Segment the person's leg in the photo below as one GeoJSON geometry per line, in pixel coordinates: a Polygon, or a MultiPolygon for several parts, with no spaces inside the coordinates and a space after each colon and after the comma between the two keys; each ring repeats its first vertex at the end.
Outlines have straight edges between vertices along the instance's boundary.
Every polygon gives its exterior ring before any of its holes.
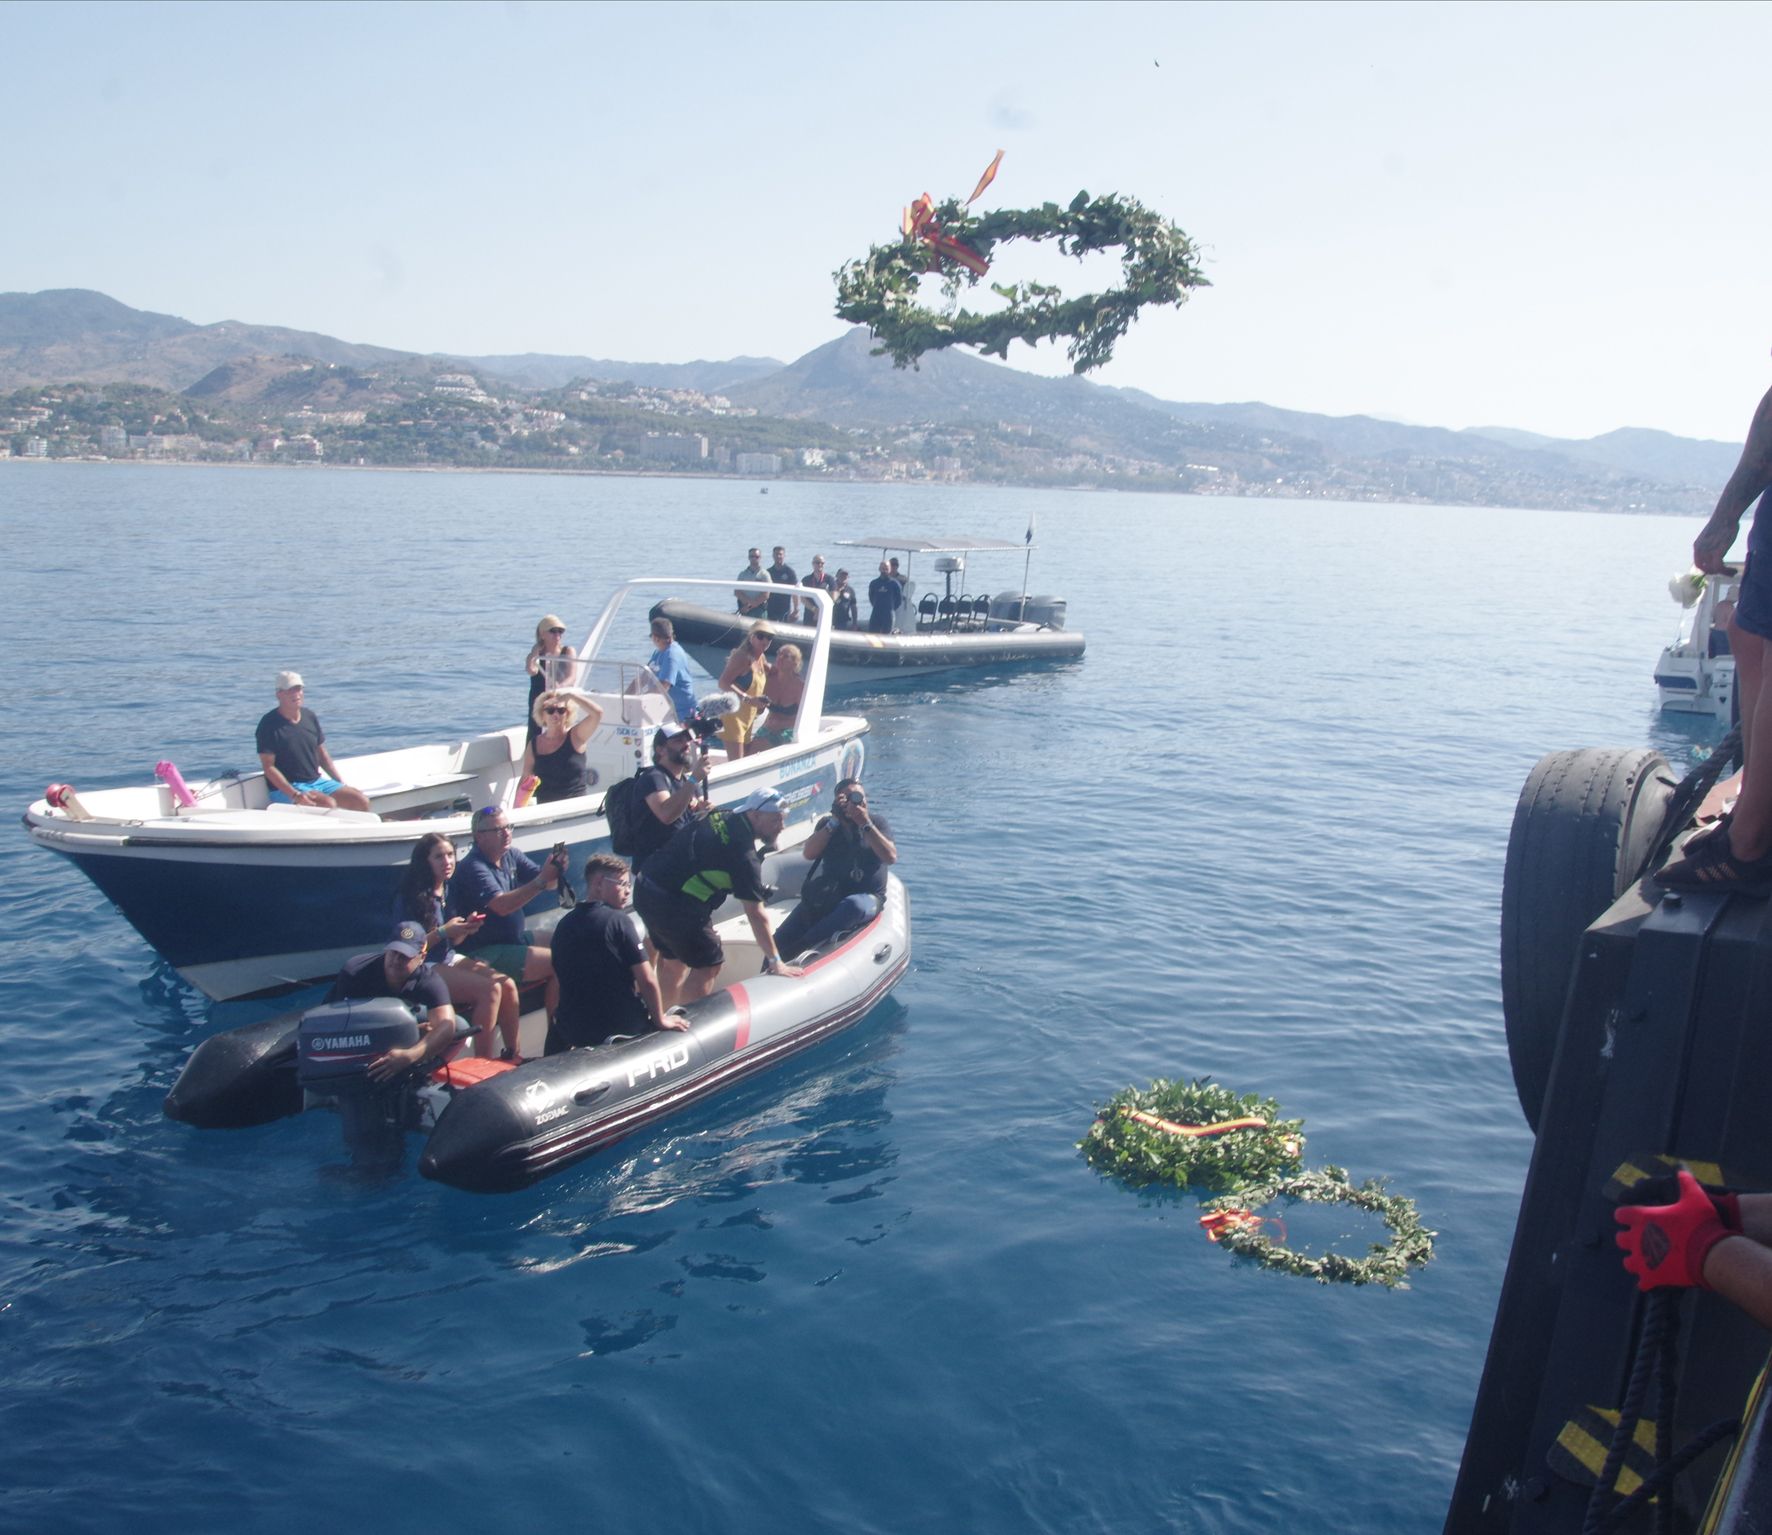
{"type": "Polygon", "coordinates": [[[524,982],[545,981],[544,1006],[549,1028],[553,1026],[559,998],[559,987],[549,948],[536,943],[530,947],[524,970],[524,982]]]}
{"type": "Polygon", "coordinates": [[[357,788],[347,785],[340,785],[330,796],[338,806],[352,810],[367,812],[371,810],[371,804],[367,795],[357,788]]]}
{"type": "Polygon", "coordinates": [[[502,1044],[502,1055],[514,1061],[521,1059],[520,1042],[520,1005],[519,992],[516,982],[506,975],[494,974],[497,987],[497,1028],[502,1044]]]}
{"type": "Polygon", "coordinates": [[[775,931],[774,935],[778,951],[785,960],[792,960],[794,956],[808,946],[804,938],[805,931],[812,925],[812,919],[805,904],[802,900],[775,931]]]}
{"type": "Polygon", "coordinates": [[[794,918],[800,914],[800,908],[786,921],[777,936],[777,944],[785,958],[791,953],[816,948],[843,932],[858,928],[873,918],[879,910],[878,898],[870,894],[855,894],[845,898],[825,916],[805,926],[804,930],[793,935],[798,947],[791,952],[785,937],[794,918]]]}
{"type": "Polygon", "coordinates": [[[1772,653],[1772,643],[1758,635],[1732,625],[1728,634],[1736,661],[1743,750],[1745,762],[1740,791],[1729,826],[1730,851],[1738,861],[1752,861],[1772,852],[1772,653]]]}
{"type": "Polygon", "coordinates": [[[656,973],[659,984],[663,1006],[667,1010],[682,1001],[681,994],[686,975],[686,966],[678,960],[661,955],[656,962],[656,973]]]}
{"type": "Polygon", "coordinates": [[[484,967],[473,968],[465,964],[441,966],[441,973],[453,1007],[471,1018],[475,1032],[475,1053],[484,1058],[494,1058],[497,1052],[494,1027],[497,1015],[497,986],[492,972],[484,967]]]}
{"type": "Polygon", "coordinates": [[[679,1002],[688,1003],[708,996],[713,989],[722,966],[717,965],[689,969],[680,991],[679,1002]]]}

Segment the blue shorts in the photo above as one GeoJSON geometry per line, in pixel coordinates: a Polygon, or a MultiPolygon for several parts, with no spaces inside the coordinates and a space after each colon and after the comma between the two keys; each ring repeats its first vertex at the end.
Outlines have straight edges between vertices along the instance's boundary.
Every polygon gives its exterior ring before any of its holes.
{"type": "MultiPolygon", "coordinates": [[[[340,781],[328,776],[323,776],[314,780],[293,783],[293,787],[300,792],[315,792],[330,795],[344,786],[340,781]]],[[[273,788],[269,794],[269,803],[293,803],[282,791],[273,788]]]]}
{"type": "Polygon", "coordinates": [[[1733,620],[1734,626],[1763,639],[1772,640],[1772,549],[1764,546],[1772,544],[1772,491],[1761,497],[1755,508],[1747,546],[1747,559],[1742,576],[1733,620]]]}

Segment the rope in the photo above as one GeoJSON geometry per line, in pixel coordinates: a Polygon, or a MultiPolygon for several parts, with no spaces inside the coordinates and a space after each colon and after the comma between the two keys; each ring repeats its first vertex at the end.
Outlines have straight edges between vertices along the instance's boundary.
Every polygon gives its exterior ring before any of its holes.
{"type": "MultiPolygon", "coordinates": [[[[1663,1338],[1671,1323],[1677,1321],[1672,1290],[1659,1290],[1651,1293],[1618,1423],[1584,1516],[1581,1535],[1600,1535],[1606,1524],[1607,1502],[1634,1436],[1652,1373],[1662,1349],[1663,1338]]],[[[1655,1450],[1658,1458],[1666,1447],[1658,1443],[1655,1450]]]]}
{"type": "Polygon", "coordinates": [[[1587,1504],[1580,1535],[1607,1535],[1652,1497],[1656,1499],[1656,1535],[1673,1535],[1675,1527],[1674,1500],[1669,1494],[1676,1478],[1704,1453],[1739,1430],[1740,1419],[1719,1420],[1703,1429],[1678,1451],[1667,1453],[1672,1440],[1677,1388],[1680,1289],[1656,1289],[1650,1295],[1626,1393],[1605,1462],[1587,1504]],[[1608,1506],[1628,1449],[1633,1442],[1652,1373],[1656,1389],[1655,1469],[1632,1493],[1608,1506]]]}

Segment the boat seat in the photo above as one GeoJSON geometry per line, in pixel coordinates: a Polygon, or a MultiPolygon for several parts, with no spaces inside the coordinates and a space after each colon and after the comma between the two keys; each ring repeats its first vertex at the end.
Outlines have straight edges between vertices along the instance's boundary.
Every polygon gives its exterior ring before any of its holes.
{"type": "Polygon", "coordinates": [[[450,805],[465,792],[464,786],[475,781],[480,775],[468,772],[429,775],[425,777],[377,785],[361,785],[362,790],[368,797],[375,812],[385,817],[400,812],[450,805]]]}
{"type": "Polygon", "coordinates": [[[962,629],[970,628],[974,606],[974,600],[970,593],[961,595],[957,600],[955,618],[955,627],[962,629]]]}
{"type": "Polygon", "coordinates": [[[950,595],[942,598],[939,604],[940,627],[951,629],[954,625],[959,606],[958,600],[950,595]]]}
{"type": "Polygon", "coordinates": [[[515,1062],[471,1056],[464,1056],[437,1067],[431,1074],[431,1080],[439,1084],[457,1087],[471,1086],[515,1069],[515,1062]]]}
{"type": "Polygon", "coordinates": [[[974,626],[980,629],[987,628],[990,614],[990,599],[988,595],[979,595],[973,599],[973,610],[972,614],[974,626]]]}
{"type": "Polygon", "coordinates": [[[928,593],[919,601],[917,612],[917,629],[922,630],[933,627],[938,611],[938,603],[933,593],[928,593]]]}

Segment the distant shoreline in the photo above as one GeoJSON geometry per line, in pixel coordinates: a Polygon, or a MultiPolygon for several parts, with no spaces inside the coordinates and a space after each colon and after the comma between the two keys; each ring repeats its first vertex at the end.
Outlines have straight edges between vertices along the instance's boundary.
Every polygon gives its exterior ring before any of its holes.
{"type": "Polygon", "coordinates": [[[589,468],[577,469],[480,465],[380,465],[229,462],[225,461],[73,458],[39,459],[13,456],[0,461],[0,465],[29,464],[66,468],[140,467],[158,470],[215,470],[492,475],[649,479],[754,483],[765,489],[774,485],[859,485],[892,486],[909,490],[976,489],[1092,494],[1175,495],[1207,500],[1276,500],[1344,505],[1389,505],[1455,509],[1501,509],[1580,514],[1654,515],[1680,519],[1700,515],[1649,507],[1522,506],[1505,502],[1447,502],[1428,498],[1344,497],[1284,490],[1246,490],[1238,492],[1160,487],[1155,485],[1029,484],[1004,481],[782,477],[768,478],[717,471],[688,475],[661,470],[589,468]]]}

